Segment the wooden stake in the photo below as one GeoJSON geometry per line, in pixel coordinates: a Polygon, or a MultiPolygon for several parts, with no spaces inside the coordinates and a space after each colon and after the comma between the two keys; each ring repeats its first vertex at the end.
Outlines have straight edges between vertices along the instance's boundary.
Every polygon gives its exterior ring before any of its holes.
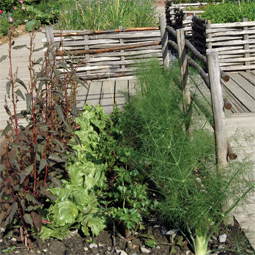
{"type": "MultiPolygon", "coordinates": [[[[178,29],[176,30],[177,38],[177,44],[178,48],[179,62],[181,78],[181,82],[183,94],[184,104],[184,110],[185,114],[188,114],[190,105],[191,105],[191,99],[190,90],[188,82],[188,63],[185,46],[185,40],[184,29],[178,29]]],[[[190,123],[187,123],[186,128],[186,130],[188,130],[190,123]]]]}
{"type": "Polygon", "coordinates": [[[168,69],[169,67],[169,61],[168,44],[168,34],[166,30],[166,20],[165,15],[161,15],[163,16],[160,16],[160,25],[161,39],[162,49],[163,59],[163,63],[164,69],[168,69]]]}
{"type": "Polygon", "coordinates": [[[211,94],[212,104],[214,123],[215,140],[216,148],[216,157],[219,168],[223,168],[228,165],[227,158],[227,141],[226,132],[225,115],[223,109],[224,105],[223,100],[222,90],[220,80],[220,76],[219,61],[218,54],[216,50],[208,50],[207,54],[208,64],[209,78],[211,86],[211,94]]]}

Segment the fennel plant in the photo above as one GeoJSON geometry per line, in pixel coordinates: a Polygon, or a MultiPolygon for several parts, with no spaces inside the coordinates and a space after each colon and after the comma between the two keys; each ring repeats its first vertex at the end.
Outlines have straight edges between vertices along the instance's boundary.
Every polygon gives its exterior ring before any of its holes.
{"type": "Polygon", "coordinates": [[[130,107],[125,110],[131,117],[127,119],[128,132],[135,134],[135,141],[134,146],[137,152],[137,158],[133,159],[136,163],[153,181],[164,196],[159,207],[161,219],[179,228],[188,239],[193,248],[196,255],[207,255],[212,252],[207,248],[209,240],[221,223],[255,185],[248,181],[251,177],[249,161],[231,163],[227,169],[218,170],[215,164],[214,147],[214,138],[212,133],[202,127],[197,126],[190,131],[188,136],[183,128],[186,120],[182,105],[182,95],[178,88],[179,76],[178,66],[171,65],[171,70],[164,71],[155,60],[145,66],[140,64],[137,88],[137,94],[130,102],[130,107]]]}

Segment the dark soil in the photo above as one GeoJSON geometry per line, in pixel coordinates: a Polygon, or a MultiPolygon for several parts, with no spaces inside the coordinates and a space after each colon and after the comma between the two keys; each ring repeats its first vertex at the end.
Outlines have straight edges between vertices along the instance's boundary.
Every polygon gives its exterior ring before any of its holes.
{"type": "MultiPolygon", "coordinates": [[[[31,246],[29,250],[24,244],[19,241],[19,237],[6,238],[3,228],[1,228],[0,239],[0,254],[2,254],[7,248],[11,254],[19,254],[23,255],[32,254],[59,255],[70,255],[77,254],[81,255],[86,254],[103,254],[114,255],[118,254],[125,255],[152,254],[193,255],[193,253],[187,242],[180,232],[177,233],[172,244],[170,241],[170,237],[167,232],[172,229],[160,225],[160,222],[153,218],[150,222],[144,222],[144,229],[138,233],[137,232],[132,240],[128,241],[125,240],[115,232],[103,230],[97,237],[82,237],[75,231],[72,236],[62,241],[51,239],[44,242],[38,237],[35,239],[31,239],[31,246]],[[142,237],[143,234],[153,235],[156,241],[156,246],[152,248],[145,245],[145,241],[142,237]],[[16,247],[11,253],[10,249],[15,246],[16,247]]],[[[232,226],[226,227],[222,226],[218,233],[213,235],[210,242],[210,250],[220,249],[212,254],[224,255],[241,254],[255,254],[253,250],[237,222],[232,226]],[[226,233],[227,237],[226,242],[222,243],[219,242],[219,236],[226,233]]]]}

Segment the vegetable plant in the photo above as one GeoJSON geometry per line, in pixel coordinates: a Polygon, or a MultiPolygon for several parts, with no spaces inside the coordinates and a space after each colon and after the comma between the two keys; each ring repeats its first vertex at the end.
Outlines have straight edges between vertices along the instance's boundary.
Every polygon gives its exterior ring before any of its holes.
{"type": "Polygon", "coordinates": [[[178,87],[180,81],[175,65],[172,65],[171,70],[166,71],[162,70],[157,61],[152,61],[149,67],[141,65],[138,78],[137,95],[131,99],[130,106],[126,108],[126,117],[124,125],[128,127],[127,132],[133,135],[134,139],[130,141],[134,147],[135,153],[132,159],[138,170],[142,171],[153,181],[164,198],[160,201],[159,210],[159,218],[180,229],[190,242],[196,255],[207,255],[211,253],[208,248],[209,240],[220,224],[246,195],[254,188],[254,184],[248,181],[252,176],[252,169],[248,161],[232,163],[227,169],[219,169],[215,163],[213,134],[203,128],[195,126],[188,136],[184,129],[186,118],[182,106],[182,95],[178,87]]]}

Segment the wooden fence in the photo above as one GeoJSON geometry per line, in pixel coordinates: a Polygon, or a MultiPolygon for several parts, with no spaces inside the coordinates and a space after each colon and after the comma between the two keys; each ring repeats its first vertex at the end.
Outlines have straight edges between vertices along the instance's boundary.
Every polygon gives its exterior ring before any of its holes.
{"type": "Polygon", "coordinates": [[[189,7],[198,8],[207,4],[208,3],[191,3],[183,4],[185,3],[175,4],[171,1],[166,1],[166,17],[167,25],[172,27],[175,29],[184,28],[185,34],[187,36],[191,36],[192,34],[192,18],[196,15],[203,13],[205,11],[199,10],[187,10],[189,7]]]}
{"type": "MultiPolygon", "coordinates": [[[[217,51],[213,50],[209,50],[207,53],[207,58],[198,52],[195,48],[185,37],[185,33],[184,28],[175,30],[169,26],[164,26],[165,33],[169,33],[177,39],[177,45],[173,40],[169,40],[168,44],[178,52],[181,77],[181,85],[180,89],[183,91],[184,105],[184,110],[187,114],[191,114],[191,108],[192,101],[198,106],[207,119],[213,119],[210,123],[214,130],[215,138],[217,163],[219,167],[225,167],[228,163],[228,159],[236,159],[237,155],[232,150],[230,145],[227,141],[224,108],[231,109],[231,105],[227,99],[223,98],[222,89],[220,80],[223,79],[227,82],[229,80],[229,76],[222,71],[219,66],[219,60],[217,51]],[[197,70],[204,81],[211,94],[211,101],[213,113],[211,113],[195,95],[191,91],[189,87],[189,82],[188,65],[189,65],[197,70]],[[190,50],[194,56],[195,56],[207,66],[208,70],[208,74],[194,61],[186,54],[186,48],[190,50]]],[[[189,122],[186,127],[187,131],[189,128],[189,122]]],[[[168,69],[168,66],[164,67],[168,69]]]]}
{"type": "Polygon", "coordinates": [[[255,21],[249,22],[244,18],[243,22],[239,22],[223,24],[211,24],[209,21],[206,27],[206,38],[207,48],[216,50],[218,52],[219,56],[220,65],[221,69],[226,71],[255,70],[255,21]]]}
{"type": "MultiPolygon", "coordinates": [[[[161,40],[161,34],[158,27],[137,28],[109,30],[103,31],[55,31],[50,27],[46,27],[46,42],[53,42],[56,46],[60,46],[57,55],[59,60],[62,60],[64,54],[64,60],[68,65],[72,65],[75,69],[78,77],[84,80],[94,80],[125,76],[132,77],[135,69],[134,66],[138,60],[147,59],[155,55],[159,59],[161,64],[163,63],[161,40]]],[[[60,68],[59,71],[65,71],[60,68]]]]}
{"type": "Polygon", "coordinates": [[[192,24],[187,26],[182,19],[182,22],[178,21],[179,26],[173,26],[177,23],[173,21],[171,26],[175,29],[184,28],[186,38],[189,38],[192,43],[199,52],[205,55],[207,49],[213,49],[218,52],[219,60],[219,64],[222,70],[227,71],[244,71],[255,70],[255,21],[248,22],[247,19],[243,19],[243,22],[227,23],[223,23],[211,24],[211,22],[205,19],[200,19],[199,16],[194,16],[192,19],[192,24]],[[192,32],[192,37],[190,34],[186,34],[192,32]]]}

